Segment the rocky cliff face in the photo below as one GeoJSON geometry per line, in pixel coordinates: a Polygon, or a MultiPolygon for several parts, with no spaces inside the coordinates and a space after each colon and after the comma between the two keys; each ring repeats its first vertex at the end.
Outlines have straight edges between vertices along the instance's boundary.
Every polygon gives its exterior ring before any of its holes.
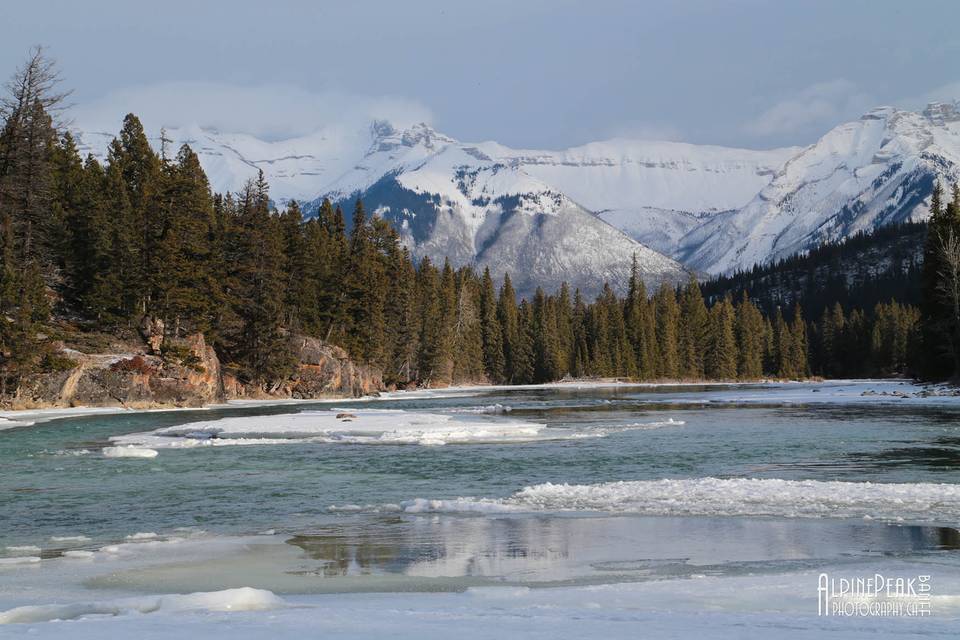
{"type": "Polygon", "coordinates": [[[381,373],[374,369],[354,363],[343,348],[325,343],[315,338],[303,336],[291,336],[291,348],[297,363],[293,374],[268,392],[244,385],[230,374],[223,375],[224,391],[227,398],[238,398],[279,397],[297,399],[304,399],[328,397],[356,397],[373,394],[384,389],[381,373]]]}
{"type": "Polygon", "coordinates": [[[384,388],[379,372],[352,362],[343,349],[308,337],[291,337],[291,346],[297,359],[296,369],[293,375],[268,392],[241,383],[223,370],[214,349],[206,343],[202,334],[195,334],[182,339],[151,340],[155,335],[145,337],[149,346],[146,353],[88,354],[66,348],[63,354],[76,364],[65,370],[37,375],[22,384],[19,395],[7,402],[14,408],[85,406],[125,406],[138,408],[157,406],[200,406],[236,398],[282,398],[353,397],[374,393],[384,388]]]}

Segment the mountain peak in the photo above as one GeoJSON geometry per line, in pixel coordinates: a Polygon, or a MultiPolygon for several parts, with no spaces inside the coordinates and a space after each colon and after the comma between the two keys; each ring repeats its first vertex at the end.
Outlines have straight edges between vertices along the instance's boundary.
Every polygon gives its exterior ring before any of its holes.
{"type": "Polygon", "coordinates": [[[398,130],[391,122],[384,120],[375,120],[371,125],[371,133],[373,137],[371,152],[389,152],[401,147],[413,148],[418,146],[431,151],[439,149],[457,141],[438,132],[425,122],[415,124],[403,130],[398,130]]]}
{"type": "Polygon", "coordinates": [[[956,102],[938,102],[930,102],[923,111],[922,115],[935,124],[942,124],[960,120],[960,113],[958,110],[956,102]]]}

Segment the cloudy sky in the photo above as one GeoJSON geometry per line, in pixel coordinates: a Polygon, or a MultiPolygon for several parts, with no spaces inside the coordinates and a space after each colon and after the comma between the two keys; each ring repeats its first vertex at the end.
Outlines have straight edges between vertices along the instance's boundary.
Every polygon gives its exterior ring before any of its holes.
{"type": "Polygon", "coordinates": [[[3,4],[0,73],[8,77],[32,44],[44,44],[56,59],[73,94],[75,121],[107,127],[133,109],[153,126],[194,123],[275,138],[307,133],[332,120],[388,117],[402,124],[424,120],[461,140],[495,140],[511,146],[557,148],[615,136],[679,140],[760,148],[812,142],[831,126],[882,103],[915,108],[934,98],[960,98],[960,2],[883,0],[717,0],[680,2],[525,0],[230,1],[168,0],[161,2],[37,0],[3,4]]]}

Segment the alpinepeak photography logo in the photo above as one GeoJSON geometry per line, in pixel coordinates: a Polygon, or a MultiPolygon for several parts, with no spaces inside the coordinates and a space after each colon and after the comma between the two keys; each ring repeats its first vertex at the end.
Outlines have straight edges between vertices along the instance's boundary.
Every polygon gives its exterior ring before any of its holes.
{"type": "Polygon", "coordinates": [[[833,577],[826,573],[820,573],[818,579],[818,616],[869,617],[922,617],[931,615],[931,575],[903,576],[887,576],[877,573],[871,576],[833,577]]]}

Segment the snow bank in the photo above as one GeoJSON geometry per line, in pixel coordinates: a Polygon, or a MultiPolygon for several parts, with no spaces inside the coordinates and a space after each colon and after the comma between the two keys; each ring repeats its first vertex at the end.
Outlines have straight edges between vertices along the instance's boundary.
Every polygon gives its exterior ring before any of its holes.
{"type": "Polygon", "coordinates": [[[560,511],[628,513],[647,515],[755,516],[863,518],[891,521],[934,522],[954,524],[960,520],[960,485],[923,483],[885,484],[831,481],[797,481],[774,479],[732,479],[700,478],[689,479],[617,482],[582,485],[546,483],[527,487],[504,499],[482,498],[458,498],[450,500],[428,500],[420,498],[402,503],[404,511],[410,513],[439,512],[479,512],[486,513],[560,511]]]}
{"type": "Polygon", "coordinates": [[[202,592],[180,595],[132,598],[101,602],[23,606],[0,613],[0,624],[45,622],[55,620],[69,620],[91,615],[105,615],[116,616],[134,613],[146,614],[160,611],[169,612],[192,611],[260,611],[284,607],[284,601],[270,591],[244,587],[212,592],[202,592]]]}
{"type": "Polygon", "coordinates": [[[33,564],[39,563],[42,559],[38,556],[14,556],[16,557],[0,558],[0,567],[16,565],[33,564]]]}

